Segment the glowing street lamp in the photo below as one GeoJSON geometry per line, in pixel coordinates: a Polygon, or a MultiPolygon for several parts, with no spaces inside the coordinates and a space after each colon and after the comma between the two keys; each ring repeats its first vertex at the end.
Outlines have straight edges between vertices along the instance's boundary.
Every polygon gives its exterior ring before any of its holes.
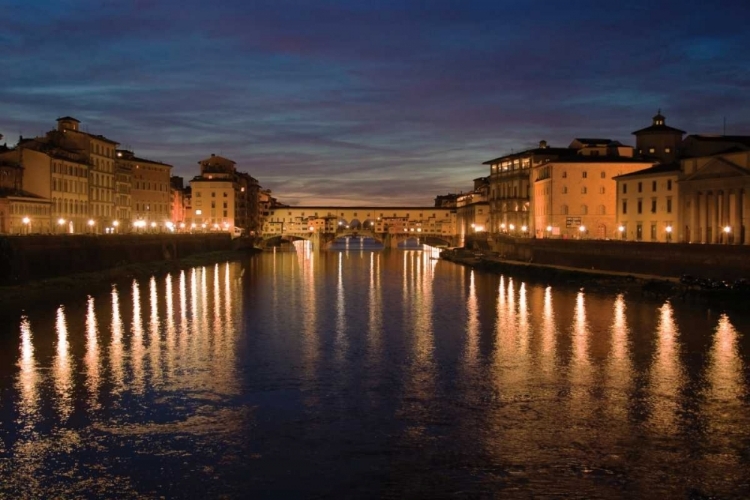
{"type": "Polygon", "coordinates": [[[671,225],[667,225],[669,226],[666,226],[665,230],[667,234],[666,233],[666,238],[667,242],[671,241],[672,226],[671,225]]]}
{"type": "Polygon", "coordinates": [[[583,225],[582,224],[579,228],[579,231],[581,235],[581,237],[583,237],[585,233],[586,229],[587,228],[583,225]]]}
{"type": "Polygon", "coordinates": [[[514,224],[510,224],[509,227],[510,231],[514,231],[515,230],[515,226],[514,224]]]}
{"type": "Polygon", "coordinates": [[[526,225],[523,225],[521,228],[522,232],[525,233],[527,232],[528,228],[526,225]]]}
{"type": "Polygon", "coordinates": [[[729,236],[731,231],[731,227],[728,225],[724,227],[723,230],[726,236],[726,243],[729,243],[729,236]]]}
{"type": "Polygon", "coordinates": [[[625,227],[622,225],[621,224],[618,228],[619,233],[620,231],[621,239],[625,240],[625,227]]]}
{"type": "Polygon", "coordinates": [[[94,233],[94,228],[95,222],[93,219],[89,219],[87,223],[90,229],[90,232],[94,233]]]}
{"type": "Polygon", "coordinates": [[[22,222],[25,228],[24,231],[27,234],[29,234],[30,223],[31,221],[29,217],[27,216],[26,216],[22,218],[22,222]]]}

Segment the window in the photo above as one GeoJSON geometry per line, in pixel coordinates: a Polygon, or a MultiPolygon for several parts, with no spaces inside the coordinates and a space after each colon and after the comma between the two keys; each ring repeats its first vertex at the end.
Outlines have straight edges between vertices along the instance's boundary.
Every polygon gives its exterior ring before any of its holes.
{"type": "Polygon", "coordinates": [[[670,179],[671,180],[667,180],[667,190],[671,191],[672,189],[672,180],[670,179]]]}
{"type": "Polygon", "coordinates": [[[666,201],[666,212],[668,213],[672,213],[672,199],[670,198],[669,197],[666,201]]]}
{"type": "Polygon", "coordinates": [[[656,199],[652,199],[651,202],[651,213],[656,213],[657,209],[657,201],[656,199]]]}
{"type": "Polygon", "coordinates": [[[227,202],[224,202],[223,204],[223,208],[226,209],[227,207],[227,202]]]}
{"type": "Polygon", "coordinates": [[[670,147],[666,147],[664,151],[664,152],[668,154],[671,153],[671,149],[670,147]]]}
{"type": "Polygon", "coordinates": [[[622,188],[622,192],[623,194],[627,194],[627,184],[625,183],[623,183],[622,188]]]}
{"type": "Polygon", "coordinates": [[[568,172],[564,171],[562,173],[562,178],[567,178],[567,173],[568,172]]]}
{"type": "Polygon", "coordinates": [[[649,148],[649,153],[653,154],[654,152],[655,154],[655,148],[649,148]]]}
{"type": "Polygon", "coordinates": [[[656,241],[657,239],[657,227],[655,223],[652,223],[650,227],[650,235],[651,241],[656,241]]]}
{"type": "Polygon", "coordinates": [[[586,215],[588,214],[588,210],[587,205],[581,205],[581,213],[582,215],[586,215]]]}
{"type": "Polygon", "coordinates": [[[637,203],[637,213],[640,214],[642,213],[642,200],[638,200],[637,203]]]}
{"type": "Polygon", "coordinates": [[[636,225],[636,240],[641,241],[643,236],[643,232],[642,223],[641,225],[640,223],[636,225]]]}
{"type": "Polygon", "coordinates": [[[627,214],[627,202],[625,199],[622,203],[622,214],[627,214]]]}
{"type": "Polygon", "coordinates": [[[568,206],[566,205],[562,205],[561,208],[561,213],[564,215],[568,215],[568,206]]]}
{"type": "Polygon", "coordinates": [[[604,194],[605,192],[605,187],[603,186],[602,185],[599,189],[599,194],[604,194]]]}
{"type": "Polygon", "coordinates": [[[563,186],[562,191],[563,194],[567,194],[568,193],[568,189],[567,186],[563,186]]]}
{"type": "Polygon", "coordinates": [[[227,192],[224,192],[223,195],[224,199],[225,198],[228,196],[227,192]]]}
{"type": "Polygon", "coordinates": [[[604,179],[606,178],[606,172],[602,171],[600,175],[601,178],[604,179]]]}
{"type": "Polygon", "coordinates": [[[587,192],[587,187],[585,186],[584,185],[581,189],[581,194],[586,194],[587,192]]]}
{"type": "Polygon", "coordinates": [[[637,187],[639,189],[637,189],[639,193],[642,192],[642,182],[638,182],[637,187]]]}
{"type": "Polygon", "coordinates": [[[587,178],[587,171],[583,171],[582,174],[582,178],[587,178]]]}
{"type": "Polygon", "coordinates": [[[215,192],[211,192],[211,197],[216,197],[216,193],[215,192]]]}
{"type": "Polygon", "coordinates": [[[657,181],[652,181],[652,192],[655,192],[657,189],[657,181]]]}

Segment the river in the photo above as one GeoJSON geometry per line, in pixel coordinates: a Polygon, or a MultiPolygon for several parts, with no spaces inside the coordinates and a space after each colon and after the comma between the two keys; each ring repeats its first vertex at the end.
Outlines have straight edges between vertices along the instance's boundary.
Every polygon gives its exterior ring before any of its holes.
{"type": "Polygon", "coordinates": [[[54,302],[31,303],[22,311],[3,309],[0,324],[0,498],[746,498],[750,497],[750,425],[749,312],[710,310],[705,305],[583,290],[575,286],[525,282],[508,275],[486,274],[436,258],[435,250],[349,251],[314,252],[301,243],[297,252],[270,253],[120,284],[105,293],[67,293],[54,302]]]}

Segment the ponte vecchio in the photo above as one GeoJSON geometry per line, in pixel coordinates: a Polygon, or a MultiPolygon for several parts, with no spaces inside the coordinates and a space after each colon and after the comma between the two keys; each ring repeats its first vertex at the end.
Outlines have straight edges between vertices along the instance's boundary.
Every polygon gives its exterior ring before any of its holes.
{"type": "Polygon", "coordinates": [[[264,223],[261,236],[265,242],[275,239],[304,239],[311,240],[316,248],[325,248],[337,238],[346,237],[368,237],[376,239],[387,248],[395,248],[400,242],[413,238],[429,244],[456,245],[456,209],[437,207],[381,207],[365,206],[349,207],[327,206],[295,206],[293,207],[276,207],[270,211],[264,223]]]}

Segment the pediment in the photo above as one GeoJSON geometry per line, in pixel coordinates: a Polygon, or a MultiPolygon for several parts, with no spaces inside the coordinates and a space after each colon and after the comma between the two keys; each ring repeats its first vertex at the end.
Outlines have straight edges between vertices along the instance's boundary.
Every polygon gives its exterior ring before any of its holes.
{"type": "Polygon", "coordinates": [[[722,178],[741,177],[750,177],[750,171],[747,169],[733,163],[722,158],[715,158],[701,167],[695,172],[685,178],[683,182],[688,181],[722,178]]]}

